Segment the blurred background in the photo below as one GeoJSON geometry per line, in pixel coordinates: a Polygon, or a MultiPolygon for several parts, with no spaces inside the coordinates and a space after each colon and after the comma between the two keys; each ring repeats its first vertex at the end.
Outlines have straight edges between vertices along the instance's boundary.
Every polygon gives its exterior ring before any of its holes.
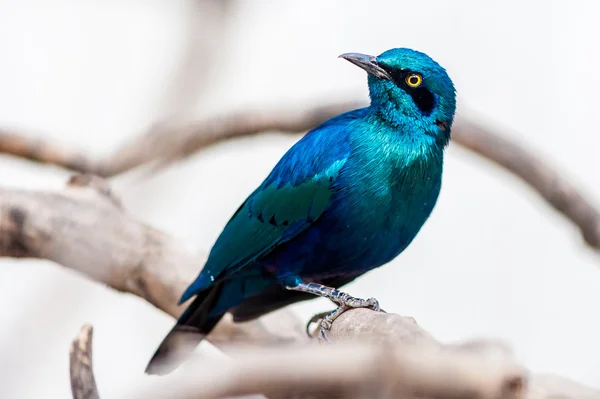
{"type": "MultiPolygon", "coordinates": [[[[597,111],[600,88],[600,56],[598,50],[600,1],[545,1],[352,1],[282,0],[278,1],[0,0],[0,125],[33,134],[100,157],[164,118],[198,118],[240,109],[367,98],[366,74],[336,56],[347,51],[378,54],[392,47],[410,47],[427,53],[447,68],[459,92],[459,115],[474,110],[511,129],[506,134],[538,151],[600,204],[600,171],[597,111]]],[[[497,337],[511,344],[520,360],[534,371],[556,373],[600,388],[600,257],[584,246],[577,229],[513,176],[456,145],[449,146],[442,193],[433,214],[413,244],[395,261],[362,277],[344,289],[361,297],[376,296],[387,311],[413,316],[420,325],[445,342],[478,337],[497,337]]],[[[68,346],[84,321],[95,325],[94,360],[98,386],[103,397],[118,397],[134,379],[143,378],[143,367],[174,321],[137,297],[116,292],[48,261],[0,259],[0,398],[69,397],[68,346]]],[[[147,178],[140,169],[110,180],[128,210],[141,220],[178,237],[194,250],[207,252],[234,210],[266,175],[282,154],[300,137],[273,133],[221,143],[147,178]]],[[[66,171],[0,155],[0,186],[17,188],[60,189],[70,174],[66,171]]],[[[292,307],[304,318],[333,306],[320,298],[292,307]]]]}

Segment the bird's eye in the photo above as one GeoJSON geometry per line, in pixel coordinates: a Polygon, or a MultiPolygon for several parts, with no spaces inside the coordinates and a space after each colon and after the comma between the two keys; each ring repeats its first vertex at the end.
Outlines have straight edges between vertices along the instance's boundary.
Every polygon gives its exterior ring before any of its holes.
{"type": "Polygon", "coordinates": [[[421,85],[422,81],[422,79],[421,75],[417,74],[411,74],[407,76],[405,80],[408,86],[415,88],[421,85]]]}

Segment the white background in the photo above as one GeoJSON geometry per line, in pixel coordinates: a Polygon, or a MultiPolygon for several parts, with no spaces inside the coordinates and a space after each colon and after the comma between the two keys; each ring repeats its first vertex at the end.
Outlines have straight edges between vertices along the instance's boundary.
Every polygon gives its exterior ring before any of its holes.
{"type": "MultiPolygon", "coordinates": [[[[328,1],[230,1],[223,29],[212,29],[206,53],[213,60],[211,68],[202,68],[202,57],[192,68],[198,79],[181,86],[176,80],[191,45],[189,33],[212,25],[206,9],[185,1],[112,0],[1,0],[0,5],[0,126],[24,130],[101,157],[169,112],[185,109],[196,117],[233,109],[346,98],[367,98],[365,73],[336,56],[345,52],[380,53],[391,47],[411,47],[428,53],[447,68],[459,91],[459,112],[471,108],[521,133],[509,133],[550,160],[600,205],[598,105],[600,59],[598,48],[600,2],[591,1],[328,1]]],[[[440,339],[449,341],[486,336],[507,340],[525,364],[538,372],[554,372],[600,388],[600,257],[584,247],[577,230],[513,177],[453,144],[448,153],[442,193],[434,213],[410,248],[392,263],[361,278],[345,289],[358,296],[376,296],[387,310],[411,316],[440,339]]],[[[173,321],[136,297],[118,293],[47,261],[1,259],[0,274],[0,398],[69,397],[68,345],[84,321],[95,325],[95,370],[102,397],[118,397],[133,380],[140,379],[147,360],[173,321]]],[[[267,135],[220,144],[151,178],[142,180],[135,172],[112,181],[128,209],[141,220],[177,236],[196,251],[208,251],[228,217],[298,137],[267,135]]],[[[69,173],[2,156],[0,160],[1,186],[59,189],[69,173]]],[[[293,307],[304,317],[331,307],[327,301],[316,300],[293,307]]]]}

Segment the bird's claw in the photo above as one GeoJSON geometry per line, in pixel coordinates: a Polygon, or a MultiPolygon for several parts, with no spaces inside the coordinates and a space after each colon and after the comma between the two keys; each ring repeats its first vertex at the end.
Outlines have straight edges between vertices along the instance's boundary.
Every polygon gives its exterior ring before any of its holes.
{"type": "Polygon", "coordinates": [[[367,299],[368,306],[367,307],[377,312],[381,310],[378,300],[376,298],[370,297],[372,298],[367,299]]]}
{"type": "Polygon", "coordinates": [[[349,309],[346,305],[341,305],[333,311],[328,314],[323,318],[321,319],[320,326],[320,330],[321,338],[326,342],[330,342],[327,336],[327,331],[331,330],[333,322],[346,310],[349,309]]]}
{"type": "Polygon", "coordinates": [[[381,311],[379,303],[377,299],[373,297],[367,299],[363,299],[354,297],[348,295],[344,295],[334,302],[340,306],[345,306],[349,308],[367,308],[371,309],[375,311],[381,311]]]}
{"type": "Polygon", "coordinates": [[[322,320],[333,311],[324,311],[326,312],[321,312],[314,315],[310,318],[306,325],[306,329],[305,330],[307,334],[310,338],[313,338],[313,334],[310,332],[310,328],[312,324],[322,320]]]}
{"type": "Polygon", "coordinates": [[[313,334],[310,331],[310,326],[315,322],[319,321],[319,328],[321,337],[327,342],[330,340],[327,337],[326,331],[329,331],[332,327],[333,321],[343,312],[341,311],[342,305],[332,311],[323,312],[313,315],[306,325],[306,333],[310,338],[314,338],[313,334]]]}
{"type": "Polygon", "coordinates": [[[325,342],[329,343],[330,341],[327,336],[327,335],[326,331],[330,329],[331,327],[330,325],[327,329],[324,324],[325,323],[321,323],[320,331],[321,337],[325,342]]]}
{"type": "Polygon", "coordinates": [[[321,330],[329,331],[331,329],[332,325],[332,321],[328,320],[326,318],[322,320],[320,324],[321,330]]]}
{"type": "Polygon", "coordinates": [[[357,298],[340,291],[334,290],[333,294],[328,296],[329,299],[339,306],[336,309],[330,312],[324,312],[314,315],[309,321],[306,326],[307,335],[312,338],[313,336],[310,332],[310,325],[320,319],[320,334],[324,341],[328,342],[327,333],[332,327],[333,322],[343,313],[348,310],[354,308],[367,308],[377,312],[384,312],[381,308],[378,301],[373,297],[366,299],[357,298]]]}
{"type": "Polygon", "coordinates": [[[354,308],[368,308],[378,312],[384,312],[380,307],[379,302],[374,298],[363,299],[347,296],[342,299],[344,299],[334,311],[328,313],[326,312],[317,314],[312,317],[307,326],[307,332],[310,325],[311,324],[321,318],[320,327],[320,334],[323,340],[327,342],[330,342],[327,336],[327,333],[332,327],[333,322],[343,313],[348,310],[354,308]]]}

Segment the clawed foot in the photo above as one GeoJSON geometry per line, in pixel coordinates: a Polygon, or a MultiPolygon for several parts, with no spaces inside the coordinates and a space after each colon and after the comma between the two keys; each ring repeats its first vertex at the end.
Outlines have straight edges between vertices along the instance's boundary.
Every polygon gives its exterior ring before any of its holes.
{"type": "Polygon", "coordinates": [[[305,282],[296,277],[292,277],[285,282],[285,288],[289,290],[309,293],[315,295],[329,299],[333,302],[338,305],[337,309],[323,317],[324,313],[313,316],[307,326],[307,333],[310,326],[316,319],[321,318],[321,335],[324,340],[328,342],[326,331],[330,330],[333,322],[343,313],[348,310],[354,308],[368,308],[377,311],[383,312],[380,307],[378,301],[374,298],[364,299],[353,297],[346,293],[338,290],[336,288],[330,287],[317,283],[311,283],[305,282]]]}
{"type": "Polygon", "coordinates": [[[380,307],[378,302],[375,298],[363,299],[353,297],[345,293],[340,292],[340,295],[330,299],[340,306],[331,312],[324,312],[314,315],[309,321],[306,327],[307,334],[310,336],[309,329],[310,325],[320,319],[320,334],[324,341],[329,342],[327,335],[327,331],[331,329],[333,323],[341,314],[350,309],[357,308],[368,308],[380,312],[384,312],[380,307]]]}
{"type": "Polygon", "coordinates": [[[380,307],[378,301],[374,298],[362,299],[353,297],[345,293],[340,293],[342,294],[332,300],[336,303],[341,307],[354,308],[369,308],[375,311],[379,311],[380,307]]]}
{"type": "Polygon", "coordinates": [[[326,312],[321,312],[314,315],[310,318],[306,325],[306,329],[305,330],[307,335],[311,338],[313,338],[313,334],[310,332],[310,328],[313,323],[319,322],[325,318],[325,317],[331,313],[331,311],[324,311],[326,312]]]}

